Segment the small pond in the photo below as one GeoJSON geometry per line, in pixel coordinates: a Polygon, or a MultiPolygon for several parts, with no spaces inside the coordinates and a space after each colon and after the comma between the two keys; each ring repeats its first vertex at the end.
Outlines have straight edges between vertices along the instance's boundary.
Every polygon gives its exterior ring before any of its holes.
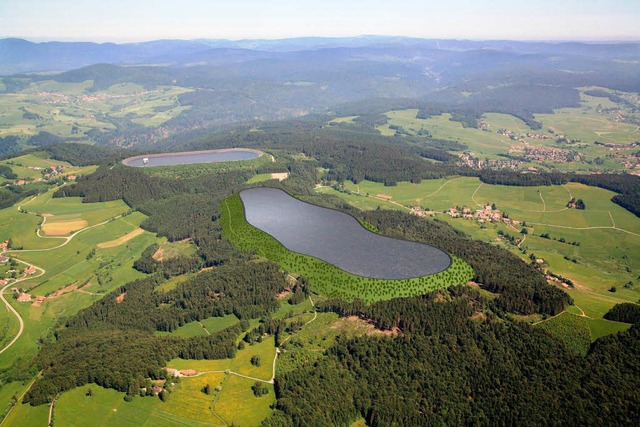
{"type": "Polygon", "coordinates": [[[124,165],[136,167],[167,166],[219,162],[247,160],[259,157],[263,154],[261,151],[249,149],[234,148],[228,149],[171,153],[154,154],[134,156],[123,160],[124,165]]]}
{"type": "Polygon", "coordinates": [[[450,265],[451,259],[446,253],[434,247],[424,244],[386,237],[368,231],[353,217],[347,214],[300,201],[281,190],[270,188],[254,188],[241,191],[240,196],[244,205],[246,219],[250,224],[274,237],[289,250],[318,258],[347,272],[364,277],[384,279],[403,279],[434,274],[444,270],[450,265]]]}

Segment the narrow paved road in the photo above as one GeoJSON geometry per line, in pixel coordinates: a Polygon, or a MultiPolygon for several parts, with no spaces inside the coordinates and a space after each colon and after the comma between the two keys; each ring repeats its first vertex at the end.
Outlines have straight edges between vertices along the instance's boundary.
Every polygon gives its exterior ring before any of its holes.
{"type": "MultiPolygon", "coordinates": [[[[0,354],[7,350],[16,342],[23,332],[24,328],[24,322],[22,318],[15,308],[9,303],[5,297],[4,293],[8,288],[13,287],[18,283],[27,280],[33,279],[42,276],[47,272],[45,270],[34,265],[33,266],[41,272],[37,275],[33,276],[27,276],[17,280],[11,283],[6,285],[0,292],[0,298],[4,303],[9,311],[13,313],[17,318],[19,322],[19,330],[17,334],[10,343],[8,343],[1,351],[0,349],[0,354]]],[[[31,267],[32,264],[27,263],[16,258],[13,258],[18,262],[31,267]]]]}

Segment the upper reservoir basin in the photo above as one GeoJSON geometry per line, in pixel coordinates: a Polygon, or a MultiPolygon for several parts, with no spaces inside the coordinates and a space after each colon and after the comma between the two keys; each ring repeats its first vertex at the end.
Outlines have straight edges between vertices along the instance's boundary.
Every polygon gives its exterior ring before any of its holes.
{"type": "Polygon", "coordinates": [[[147,166],[164,166],[181,165],[202,163],[223,162],[253,159],[262,155],[261,151],[249,149],[234,148],[232,149],[226,149],[202,151],[141,155],[128,158],[122,161],[125,165],[137,167],[147,166]]]}
{"type": "Polygon", "coordinates": [[[271,188],[254,188],[241,191],[239,195],[244,205],[246,219],[248,223],[272,236],[291,251],[315,257],[355,275],[372,278],[385,279],[403,279],[430,275],[445,270],[451,263],[450,257],[444,252],[429,245],[386,237],[368,231],[353,217],[345,213],[299,201],[282,190],[271,188]]]}

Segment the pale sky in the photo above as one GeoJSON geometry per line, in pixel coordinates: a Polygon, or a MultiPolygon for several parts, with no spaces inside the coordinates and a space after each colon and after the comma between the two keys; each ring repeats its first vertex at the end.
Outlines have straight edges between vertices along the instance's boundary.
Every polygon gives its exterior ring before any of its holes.
{"type": "Polygon", "coordinates": [[[161,39],[223,38],[228,39],[316,36],[342,37],[367,34],[456,39],[569,40],[640,40],[640,0],[362,0],[287,1],[283,0],[39,0],[0,0],[0,37],[19,37],[34,41],[55,40],[131,42],[161,39]]]}

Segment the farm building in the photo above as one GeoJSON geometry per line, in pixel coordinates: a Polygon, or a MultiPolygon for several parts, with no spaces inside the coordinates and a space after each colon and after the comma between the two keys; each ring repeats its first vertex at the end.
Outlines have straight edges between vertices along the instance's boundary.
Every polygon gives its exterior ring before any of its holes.
{"type": "Polygon", "coordinates": [[[24,273],[30,275],[35,273],[36,271],[35,267],[33,266],[28,266],[24,271],[24,273]]]}
{"type": "Polygon", "coordinates": [[[185,369],[187,370],[182,370],[179,372],[181,376],[191,376],[196,375],[197,372],[195,370],[191,369],[185,369]]]}
{"type": "Polygon", "coordinates": [[[17,302],[21,303],[24,302],[31,302],[31,295],[24,293],[20,293],[17,298],[17,302]]]}
{"type": "Polygon", "coordinates": [[[9,261],[9,258],[5,256],[0,256],[0,263],[5,263],[9,261]]]}

